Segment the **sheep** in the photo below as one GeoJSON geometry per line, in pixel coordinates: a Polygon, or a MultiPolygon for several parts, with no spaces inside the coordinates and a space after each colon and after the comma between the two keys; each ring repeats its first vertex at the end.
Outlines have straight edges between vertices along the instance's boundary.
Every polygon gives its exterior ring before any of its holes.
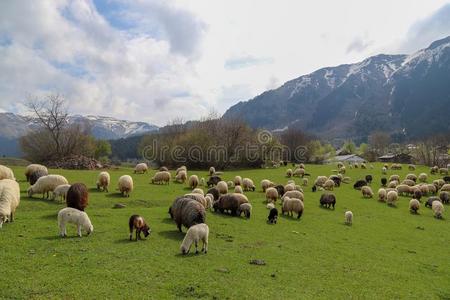
{"type": "Polygon", "coordinates": [[[329,179],[323,184],[323,188],[326,190],[332,191],[334,187],[334,185],[335,185],[333,180],[329,179]]]}
{"type": "Polygon", "coordinates": [[[118,181],[118,189],[122,196],[127,197],[129,197],[131,192],[133,191],[134,186],[132,177],[128,175],[124,175],[120,177],[118,181]]]}
{"type": "Polygon", "coordinates": [[[308,178],[303,178],[302,180],[302,184],[303,186],[307,186],[308,184],[308,178]]]}
{"type": "Polygon", "coordinates": [[[228,192],[228,186],[226,182],[225,181],[222,181],[218,182],[216,187],[219,191],[220,194],[227,194],[228,192]]]}
{"type": "Polygon", "coordinates": [[[364,198],[371,198],[373,197],[373,193],[372,189],[368,186],[363,186],[361,189],[362,194],[364,198]]]}
{"type": "Polygon", "coordinates": [[[202,195],[197,193],[189,193],[182,196],[185,198],[189,198],[195,200],[203,205],[203,207],[207,208],[208,205],[205,196],[202,195]]]}
{"type": "Polygon", "coordinates": [[[75,224],[77,227],[77,232],[79,237],[82,237],[82,227],[86,231],[87,235],[93,232],[93,226],[87,214],[83,211],[71,207],[67,207],[62,209],[58,212],[58,221],[60,232],[61,237],[67,237],[66,226],[67,223],[75,224]]]}
{"type": "Polygon", "coordinates": [[[411,189],[411,193],[414,198],[420,201],[421,197],[422,197],[422,193],[420,189],[417,187],[412,187],[411,189]]]}
{"type": "Polygon", "coordinates": [[[361,169],[367,169],[366,164],[365,163],[361,163],[360,167],[361,165],[361,169]]]}
{"type": "Polygon", "coordinates": [[[439,169],[439,168],[438,166],[434,166],[430,168],[430,174],[434,175],[434,174],[438,173],[439,169]]]}
{"type": "Polygon", "coordinates": [[[418,179],[419,181],[424,183],[427,182],[428,177],[426,173],[420,173],[418,177],[418,179]]]}
{"type": "Polygon", "coordinates": [[[269,202],[276,202],[276,201],[278,197],[278,190],[273,187],[271,187],[267,189],[265,193],[266,197],[266,201],[269,202]]]}
{"type": "Polygon", "coordinates": [[[320,206],[328,208],[334,207],[332,208],[335,209],[336,202],[336,198],[334,194],[330,193],[325,193],[321,195],[320,200],[320,206]]]}
{"type": "Polygon", "coordinates": [[[275,204],[271,202],[269,203],[267,203],[266,208],[269,209],[275,208],[275,204]]]}
{"type": "Polygon", "coordinates": [[[42,193],[42,198],[46,197],[48,200],[49,194],[49,192],[54,190],[57,186],[64,184],[68,184],[68,183],[67,179],[63,176],[59,175],[47,175],[41,177],[37,180],[35,184],[28,188],[27,192],[29,197],[31,198],[34,194],[38,193],[42,193]]]}
{"type": "Polygon", "coordinates": [[[372,175],[367,175],[366,174],[365,179],[368,184],[372,184],[371,183],[373,179],[372,175]]]}
{"type": "Polygon", "coordinates": [[[169,169],[167,167],[163,166],[162,165],[159,169],[159,171],[162,171],[160,172],[165,171],[169,171],[169,169]]]}
{"type": "Polygon", "coordinates": [[[430,193],[429,192],[428,185],[426,184],[422,184],[424,185],[420,185],[419,188],[421,192],[422,195],[426,195],[430,193]]]}
{"type": "Polygon", "coordinates": [[[345,165],[341,162],[337,162],[337,167],[338,169],[344,166],[345,165]]]}
{"type": "Polygon", "coordinates": [[[386,187],[387,183],[387,179],[383,177],[382,179],[381,177],[381,185],[384,187],[386,187]]]}
{"type": "Polygon", "coordinates": [[[214,197],[212,194],[206,194],[205,197],[206,203],[206,207],[207,209],[211,209],[213,207],[214,197]]]}
{"type": "Polygon", "coordinates": [[[406,180],[407,179],[411,180],[415,182],[417,181],[417,176],[414,174],[409,174],[406,176],[406,180]]]}
{"type": "MultiPolygon", "coordinates": [[[[340,177],[337,175],[333,175],[329,177],[329,180],[332,180],[334,182],[334,186],[339,187],[340,187],[341,181],[342,181],[341,177],[340,177]]],[[[325,183],[326,185],[326,182],[325,183]]]]}
{"type": "Polygon", "coordinates": [[[347,184],[351,182],[351,178],[347,176],[348,177],[343,177],[342,182],[347,184]]]}
{"type": "Polygon", "coordinates": [[[8,179],[15,180],[15,177],[13,171],[9,168],[5,166],[1,165],[0,166],[0,180],[4,179],[8,179]]]}
{"type": "Polygon", "coordinates": [[[439,197],[433,196],[435,197],[429,197],[426,202],[425,205],[425,207],[429,207],[430,209],[432,207],[432,203],[435,201],[437,201],[441,202],[441,199],[439,197]]]}
{"type": "Polygon", "coordinates": [[[450,192],[450,184],[445,184],[441,187],[440,191],[445,191],[450,192]]]}
{"type": "Polygon", "coordinates": [[[292,191],[289,191],[285,193],[281,199],[283,203],[285,197],[293,198],[302,200],[303,202],[304,200],[304,194],[302,192],[296,190],[292,191]]]}
{"type": "Polygon", "coordinates": [[[401,182],[400,181],[400,176],[395,174],[394,174],[390,176],[388,181],[390,182],[395,181],[401,182]]]}
{"type": "Polygon", "coordinates": [[[286,172],[286,177],[290,178],[293,176],[293,172],[292,169],[288,169],[286,172]]]}
{"type": "Polygon", "coordinates": [[[195,189],[199,184],[199,179],[197,175],[192,175],[189,177],[188,184],[191,189],[195,189]]]}
{"type": "Polygon", "coordinates": [[[386,201],[387,193],[385,189],[381,188],[378,191],[378,197],[380,202],[384,202],[386,201]]]}
{"type": "Polygon", "coordinates": [[[391,167],[392,170],[401,170],[402,169],[402,165],[400,164],[392,164],[391,167]]]}
{"type": "Polygon", "coordinates": [[[147,173],[148,169],[148,167],[146,163],[139,163],[135,166],[134,171],[134,173],[137,174],[142,174],[147,173]]]}
{"type": "Polygon", "coordinates": [[[220,195],[220,193],[218,189],[214,187],[214,188],[209,189],[207,192],[207,194],[212,194],[213,196],[213,200],[215,201],[219,199],[220,195]]]}
{"type": "Polygon", "coordinates": [[[295,184],[291,183],[290,183],[285,186],[284,187],[284,192],[295,190],[296,188],[295,184]]]}
{"type": "Polygon", "coordinates": [[[171,217],[175,222],[179,231],[182,232],[181,226],[184,225],[187,229],[196,224],[205,223],[206,219],[206,213],[205,208],[202,204],[195,200],[189,198],[181,197],[174,200],[172,205],[169,209],[169,213],[171,217]]]}
{"type": "Polygon", "coordinates": [[[396,188],[398,185],[399,184],[398,181],[394,181],[396,180],[389,182],[388,187],[389,188],[396,188]]]}
{"type": "Polygon", "coordinates": [[[237,212],[241,204],[246,203],[248,203],[248,199],[242,194],[228,194],[220,197],[219,200],[215,201],[213,205],[214,211],[218,211],[222,213],[225,213],[225,211],[229,211],[231,215],[236,215],[237,212]]]}
{"type": "Polygon", "coordinates": [[[176,174],[175,180],[176,182],[184,184],[186,182],[187,178],[187,173],[184,169],[182,170],[176,174]]]}
{"type": "Polygon", "coordinates": [[[353,188],[354,186],[354,189],[358,189],[357,190],[362,188],[363,186],[367,186],[367,182],[364,180],[359,180],[354,184],[353,188]]]}
{"type": "Polygon", "coordinates": [[[302,168],[298,168],[294,170],[292,174],[293,178],[295,176],[301,177],[304,177],[306,173],[305,174],[305,169],[302,168]]]}
{"type": "Polygon", "coordinates": [[[274,185],[274,183],[267,179],[263,179],[261,182],[261,187],[263,192],[266,192],[266,189],[270,187],[273,187],[274,185]]]}
{"type": "Polygon", "coordinates": [[[255,186],[253,182],[250,178],[244,178],[242,184],[244,192],[245,191],[255,191],[255,186]]]}
{"type": "Polygon", "coordinates": [[[207,182],[208,187],[214,186],[218,184],[218,182],[222,181],[222,180],[219,176],[213,175],[215,176],[211,176],[207,182]]]}
{"type": "Polygon", "coordinates": [[[30,178],[31,174],[36,173],[34,172],[40,171],[42,177],[43,176],[48,175],[48,170],[45,166],[38,164],[31,164],[26,167],[25,174],[27,182],[30,182],[30,178]]]}
{"type": "Polygon", "coordinates": [[[89,197],[87,186],[82,183],[75,183],[69,187],[68,192],[67,190],[66,201],[67,207],[71,207],[77,209],[83,212],[88,205],[89,199],[89,197]]]}
{"type": "Polygon", "coordinates": [[[414,181],[409,179],[406,179],[402,181],[401,184],[403,185],[414,186],[415,184],[415,182],[414,181]]]}
{"type": "Polygon", "coordinates": [[[48,172],[47,172],[43,170],[37,170],[30,175],[29,180],[30,185],[34,185],[37,181],[40,178],[48,175],[48,172]]]}
{"type": "Polygon", "coordinates": [[[135,240],[137,241],[142,238],[141,237],[141,232],[143,232],[145,237],[146,237],[151,234],[151,230],[142,216],[138,215],[132,215],[129,219],[129,239],[131,242],[133,233],[134,229],[135,231],[135,240]]]}
{"type": "Polygon", "coordinates": [[[209,170],[209,176],[211,176],[215,174],[216,172],[215,168],[214,167],[210,167],[209,170]]]}
{"type": "Polygon", "coordinates": [[[59,199],[66,200],[68,189],[69,191],[70,185],[68,184],[62,184],[64,185],[60,185],[55,188],[52,195],[52,200],[54,200],[59,199]]]}
{"type": "Polygon", "coordinates": [[[233,188],[234,186],[234,182],[232,181],[227,181],[227,185],[229,188],[233,188]]]}
{"type": "Polygon", "coordinates": [[[429,193],[431,194],[435,194],[437,193],[437,189],[435,185],[433,184],[429,184],[427,185],[429,193]]]}
{"type": "Polygon", "coordinates": [[[298,219],[302,216],[304,208],[304,206],[303,202],[299,199],[297,199],[286,197],[283,202],[282,207],[282,214],[284,215],[285,212],[292,216],[294,212],[298,214],[296,219],[298,219]]]}
{"type": "MultiPolygon", "coordinates": [[[[284,195],[285,191],[285,187],[282,185],[276,185],[274,188],[277,190],[279,198],[280,197],[282,197],[284,195]]],[[[294,188],[295,190],[295,185],[293,186],[294,188]]]]}
{"type": "Polygon", "coordinates": [[[450,200],[450,193],[446,191],[441,191],[439,194],[439,199],[440,199],[442,203],[447,204],[449,204],[450,200]]]}
{"type": "Polygon", "coordinates": [[[418,211],[420,207],[420,203],[418,199],[413,198],[413,199],[410,200],[409,204],[409,208],[411,213],[417,214],[418,211]]]}
{"type": "Polygon", "coordinates": [[[383,166],[384,168],[389,169],[389,166],[386,162],[383,166]]]}
{"type": "Polygon", "coordinates": [[[242,184],[242,177],[237,175],[237,176],[234,177],[234,181],[233,181],[235,186],[241,186],[242,184]]]}
{"type": "Polygon", "coordinates": [[[278,219],[278,212],[277,208],[273,207],[272,209],[271,207],[268,217],[268,223],[271,224],[276,224],[278,219]]]}
{"type": "Polygon", "coordinates": [[[415,165],[409,164],[408,166],[408,170],[413,171],[416,169],[415,165]]]}
{"type": "Polygon", "coordinates": [[[235,186],[234,191],[236,193],[244,194],[243,193],[242,187],[238,185],[239,186],[235,186]]]}
{"type": "Polygon", "coordinates": [[[387,169],[388,168],[384,167],[382,169],[382,174],[385,175],[387,174],[387,169]]]}
{"type": "Polygon", "coordinates": [[[323,186],[324,184],[328,179],[326,176],[318,176],[315,181],[314,184],[316,186],[323,186]]]}
{"type": "Polygon", "coordinates": [[[386,201],[388,205],[393,206],[395,206],[396,202],[398,199],[398,195],[397,191],[389,191],[387,194],[387,201],[386,201]]]}
{"type": "Polygon", "coordinates": [[[346,211],[344,215],[345,219],[345,224],[348,225],[352,225],[353,217],[353,215],[352,211],[346,211]]]}
{"type": "Polygon", "coordinates": [[[442,175],[448,175],[449,173],[448,168],[439,168],[439,174],[442,175]]]}
{"type": "Polygon", "coordinates": [[[450,183],[450,176],[445,176],[445,178],[444,176],[442,180],[446,183],[450,183]]]}
{"type": "Polygon", "coordinates": [[[436,187],[438,189],[442,188],[445,183],[446,182],[442,179],[436,179],[438,180],[434,180],[433,183],[436,187]]]}
{"type": "Polygon", "coordinates": [[[199,194],[203,196],[205,195],[203,189],[199,188],[194,188],[196,189],[193,189],[191,193],[194,193],[199,194]]]}
{"type": "Polygon", "coordinates": [[[432,204],[432,210],[434,214],[435,218],[440,219],[442,219],[443,212],[445,211],[443,204],[439,201],[433,201],[432,204]]]}
{"type": "Polygon", "coordinates": [[[108,172],[104,171],[98,175],[97,183],[96,181],[97,189],[99,190],[108,192],[108,188],[110,183],[110,175],[108,172]]]}
{"type": "Polygon", "coordinates": [[[338,173],[341,174],[345,174],[346,172],[346,168],[347,167],[343,166],[339,168],[338,169],[338,173]]]}
{"type": "Polygon", "coordinates": [[[151,183],[154,184],[170,184],[171,176],[170,172],[166,171],[158,171],[151,179],[151,183]]]}
{"type": "Polygon", "coordinates": [[[0,180],[0,228],[1,230],[3,223],[10,222],[14,221],[15,212],[20,203],[20,189],[19,185],[15,180],[9,179],[0,180]]]}
{"type": "Polygon", "coordinates": [[[178,168],[177,167],[176,174],[177,175],[181,172],[183,171],[186,172],[187,175],[187,170],[186,166],[182,166],[178,168]]]}
{"type": "Polygon", "coordinates": [[[411,193],[411,187],[407,185],[401,184],[396,187],[397,193],[400,195],[406,195],[411,193]]]}
{"type": "Polygon", "coordinates": [[[237,211],[237,213],[240,217],[243,212],[246,218],[250,218],[252,209],[252,205],[249,203],[244,203],[240,205],[237,211]]]}
{"type": "Polygon", "coordinates": [[[184,238],[180,247],[180,250],[183,255],[185,255],[189,253],[192,243],[194,243],[196,251],[195,253],[198,254],[198,244],[200,240],[203,243],[201,251],[206,254],[208,250],[208,246],[209,228],[207,224],[201,223],[202,224],[197,224],[190,227],[187,232],[184,238]]]}

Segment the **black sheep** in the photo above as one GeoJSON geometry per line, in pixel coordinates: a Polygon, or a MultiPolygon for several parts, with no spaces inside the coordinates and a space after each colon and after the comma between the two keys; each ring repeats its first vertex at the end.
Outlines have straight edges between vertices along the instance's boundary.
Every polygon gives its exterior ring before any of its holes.
{"type": "Polygon", "coordinates": [[[422,196],[422,192],[419,190],[415,190],[414,193],[414,198],[420,201],[420,200],[422,196]]]}
{"type": "Polygon", "coordinates": [[[439,195],[439,197],[442,203],[444,204],[448,204],[450,201],[450,194],[448,192],[444,191],[442,191],[439,195]]]}
{"type": "Polygon", "coordinates": [[[330,193],[325,193],[321,195],[320,201],[320,205],[325,207],[329,208],[332,206],[334,210],[336,202],[336,198],[334,194],[330,193]]]}
{"type": "Polygon", "coordinates": [[[314,185],[312,188],[312,192],[316,192],[317,191],[317,187],[314,185]]]}
{"type": "Polygon", "coordinates": [[[37,170],[39,171],[36,171],[31,174],[28,179],[29,179],[30,185],[34,185],[40,177],[42,177],[48,175],[48,172],[46,172],[42,170],[37,170]]]}
{"type": "Polygon", "coordinates": [[[450,183],[450,176],[447,176],[443,177],[443,179],[446,183],[450,183]]]}
{"type": "Polygon", "coordinates": [[[366,174],[365,179],[368,184],[372,184],[371,183],[373,179],[372,175],[367,175],[366,174]]]}
{"type": "Polygon", "coordinates": [[[207,193],[208,194],[212,194],[214,198],[214,201],[218,200],[220,196],[220,193],[218,189],[216,188],[212,188],[208,190],[207,193]]]}
{"type": "Polygon", "coordinates": [[[208,187],[214,186],[218,184],[218,182],[222,181],[222,179],[218,176],[211,176],[207,182],[208,187]]]}
{"type": "Polygon", "coordinates": [[[381,178],[381,183],[384,188],[387,184],[387,179],[385,178],[381,178]]]}
{"type": "Polygon", "coordinates": [[[340,177],[336,176],[331,176],[330,179],[333,180],[334,184],[336,187],[340,187],[341,181],[340,177]]]}
{"type": "Polygon", "coordinates": [[[353,189],[362,189],[360,188],[367,185],[367,182],[364,180],[359,180],[357,181],[356,181],[353,187],[355,188],[353,189]]]}
{"type": "Polygon", "coordinates": [[[432,203],[435,201],[440,201],[439,197],[433,196],[435,197],[429,197],[426,202],[425,205],[425,207],[429,207],[430,209],[432,207],[432,203]]]}
{"type": "Polygon", "coordinates": [[[269,213],[268,219],[268,223],[271,224],[276,224],[277,222],[278,216],[278,212],[277,208],[272,208],[269,213]]]}
{"type": "Polygon", "coordinates": [[[282,185],[278,185],[274,187],[277,191],[280,198],[281,197],[284,195],[285,191],[284,186],[282,185]]]}

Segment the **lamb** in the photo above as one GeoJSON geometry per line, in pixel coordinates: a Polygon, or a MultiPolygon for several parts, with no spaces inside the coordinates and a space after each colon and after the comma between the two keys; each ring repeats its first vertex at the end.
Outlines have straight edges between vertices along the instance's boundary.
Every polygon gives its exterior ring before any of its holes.
{"type": "Polygon", "coordinates": [[[330,179],[329,179],[323,184],[323,188],[326,190],[332,191],[334,187],[334,181],[330,179]]]}
{"type": "Polygon", "coordinates": [[[243,193],[242,187],[238,185],[239,186],[235,186],[234,191],[236,193],[244,194],[243,193]]]}
{"type": "Polygon", "coordinates": [[[266,207],[267,209],[271,209],[275,208],[275,204],[271,202],[269,203],[267,203],[266,207]]]}
{"type": "Polygon", "coordinates": [[[135,229],[135,240],[137,241],[142,238],[141,237],[141,232],[143,232],[145,237],[146,237],[151,233],[151,229],[150,228],[147,224],[142,216],[138,215],[132,215],[129,219],[129,232],[130,230],[129,237],[130,242],[132,239],[133,232],[135,229]]]}
{"type": "Polygon", "coordinates": [[[387,169],[388,168],[384,167],[382,169],[382,174],[385,175],[387,174],[387,169]]]}
{"type": "Polygon", "coordinates": [[[378,191],[378,195],[380,203],[381,202],[386,202],[387,194],[386,190],[382,188],[381,187],[378,191]]]}
{"type": "Polygon", "coordinates": [[[66,226],[67,223],[75,224],[77,227],[77,232],[79,237],[82,237],[82,229],[84,229],[88,235],[93,232],[93,226],[87,214],[84,212],[71,207],[67,207],[62,209],[58,212],[58,222],[60,230],[60,235],[63,237],[67,237],[66,226]]]}
{"type": "Polygon", "coordinates": [[[34,185],[37,181],[40,178],[48,175],[48,172],[47,172],[43,170],[37,170],[30,175],[29,180],[30,185],[34,185]]]}
{"type": "Polygon", "coordinates": [[[127,197],[129,197],[131,192],[133,191],[134,186],[132,177],[128,175],[124,175],[120,177],[118,181],[118,189],[122,196],[127,197]]]}
{"type": "Polygon", "coordinates": [[[42,176],[48,175],[48,170],[45,166],[38,164],[31,164],[26,167],[25,174],[27,182],[30,182],[30,178],[31,174],[36,173],[34,172],[40,171],[41,174],[43,174],[42,176]]]}
{"type": "Polygon", "coordinates": [[[87,186],[82,183],[74,183],[76,184],[71,185],[67,192],[66,201],[67,207],[71,207],[81,211],[84,211],[87,206],[88,206],[89,198],[87,186]]]}
{"type": "Polygon", "coordinates": [[[438,173],[439,169],[439,168],[438,166],[434,166],[430,168],[430,174],[434,175],[434,174],[438,173]]]}
{"type": "Polygon", "coordinates": [[[290,178],[293,176],[293,172],[292,169],[288,169],[286,172],[286,177],[290,178]]]}
{"type": "Polygon", "coordinates": [[[52,199],[52,200],[59,199],[66,200],[68,189],[69,191],[70,185],[68,184],[63,184],[65,185],[60,185],[55,188],[53,192],[52,199]]]}
{"type": "Polygon", "coordinates": [[[137,174],[142,174],[147,173],[148,169],[148,167],[146,163],[139,163],[135,166],[134,173],[137,174]]]}
{"type": "Polygon", "coordinates": [[[227,194],[228,192],[228,186],[226,182],[225,181],[222,181],[218,182],[216,187],[219,191],[220,194],[227,194]]]}
{"type": "Polygon", "coordinates": [[[217,183],[223,180],[218,176],[214,175],[215,176],[211,176],[207,182],[208,187],[213,186],[219,184],[217,183]]]}
{"type": "Polygon", "coordinates": [[[209,170],[209,176],[211,176],[215,174],[216,172],[215,168],[214,167],[210,167],[209,170]]]}
{"type": "Polygon", "coordinates": [[[250,178],[244,178],[243,180],[242,187],[243,185],[243,190],[246,191],[255,191],[255,186],[253,182],[250,178]]]}
{"type": "Polygon", "coordinates": [[[191,189],[195,189],[199,184],[199,179],[197,175],[192,175],[189,177],[188,184],[191,189]]]}
{"type": "Polygon", "coordinates": [[[205,207],[200,203],[195,200],[189,198],[181,197],[174,200],[172,205],[169,209],[169,213],[171,217],[175,222],[179,231],[182,232],[181,226],[184,225],[187,229],[194,225],[206,222],[206,214],[205,207]]]}
{"type": "Polygon", "coordinates": [[[442,219],[443,215],[443,213],[445,210],[443,204],[439,201],[433,201],[432,204],[432,208],[435,218],[440,219],[442,219]]]}
{"type": "Polygon", "coordinates": [[[158,171],[151,179],[151,183],[154,184],[170,184],[171,176],[170,172],[166,171],[158,171]]]}
{"type": "Polygon", "coordinates": [[[199,188],[194,188],[196,189],[192,190],[192,193],[201,194],[203,196],[205,195],[203,189],[199,188]]]}
{"type": "Polygon", "coordinates": [[[47,175],[42,177],[41,177],[37,180],[35,184],[28,188],[27,192],[29,197],[31,198],[34,194],[38,193],[42,193],[42,199],[46,195],[47,200],[49,196],[49,192],[51,191],[53,192],[56,187],[63,184],[68,184],[68,182],[66,178],[60,175],[47,175]]]}
{"type": "Polygon", "coordinates": [[[358,180],[354,185],[354,187],[353,185],[354,189],[360,189],[364,186],[367,186],[367,182],[364,180],[358,180]]]}
{"type": "Polygon", "coordinates": [[[300,218],[302,214],[304,209],[304,205],[302,201],[299,199],[297,199],[286,197],[283,202],[282,207],[282,214],[284,215],[285,212],[289,213],[287,214],[293,216],[293,213],[297,213],[297,219],[299,219],[300,218]]]}
{"type": "Polygon", "coordinates": [[[176,174],[175,180],[176,182],[184,184],[186,182],[187,178],[187,172],[184,170],[182,170],[176,174]]]}
{"type": "Polygon", "coordinates": [[[397,193],[400,195],[407,195],[411,193],[411,187],[407,185],[401,184],[396,187],[397,193]]]}
{"type": "Polygon", "coordinates": [[[8,179],[15,180],[15,177],[13,171],[9,168],[5,166],[1,165],[0,166],[0,180],[4,179],[8,179]]]}
{"type": "Polygon", "coordinates": [[[195,253],[198,254],[198,244],[201,240],[203,244],[201,251],[206,254],[208,250],[208,246],[209,228],[207,224],[201,223],[202,224],[197,224],[190,227],[187,232],[180,247],[180,250],[183,255],[185,255],[189,253],[192,243],[194,243],[196,251],[195,253]]]}
{"type": "Polygon", "coordinates": [[[266,198],[267,202],[276,202],[276,201],[278,197],[278,191],[274,188],[272,187],[267,189],[265,195],[266,193],[266,198]]]}
{"type": "Polygon", "coordinates": [[[421,182],[426,183],[428,178],[427,174],[425,173],[420,173],[418,177],[418,180],[421,182]]]}
{"type": "Polygon", "coordinates": [[[387,204],[391,206],[395,206],[396,202],[398,199],[398,195],[397,191],[389,191],[387,194],[387,204]]]}
{"type": "Polygon", "coordinates": [[[346,211],[344,215],[345,219],[345,224],[348,225],[352,225],[353,217],[353,213],[350,211],[346,211]]]}
{"type": "Polygon", "coordinates": [[[429,207],[430,209],[432,207],[432,203],[435,201],[437,201],[441,202],[441,199],[439,197],[433,196],[435,197],[429,197],[426,202],[425,205],[425,207],[429,207]]]}
{"type": "Polygon", "coordinates": [[[449,204],[450,200],[450,193],[446,191],[441,191],[439,194],[439,199],[440,199],[442,203],[447,204],[449,204]]]}
{"type": "Polygon", "coordinates": [[[246,203],[248,203],[248,199],[242,194],[228,194],[220,197],[219,200],[215,201],[213,205],[214,211],[219,211],[220,213],[224,213],[227,211],[229,211],[231,215],[236,215],[239,208],[241,204],[246,203]]]}
{"type": "Polygon", "coordinates": [[[0,180],[0,230],[4,224],[2,223],[10,222],[14,221],[15,212],[20,203],[20,189],[19,185],[15,180],[9,179],[0,180]]]}
{"type": "Polygon", "coordinates": [[[373,193],[372,189],[368,186],[363,186],[361,189],[362,194],[364,198],[371,198],[373,197],[373,193]]]}
{"type": "Polygon", "coordinates": [[[320,206],[324,207],[329,208],[333,207],[334,210],[336,203],[336,198],[334,194],[330,193],[325,193],[321,195],[320,202],[320,206]]]}
{"type": "Polygon", "coordinates": [[[266,192],[266,189],[270,187],[273,187],[274,185],[274,183],[267,179],[263,179],[261,182],[261,187],[263,192],[266,192]]]}
{"type": "Polygon", "coordinates": [[[308,184],[308,178],[303,178],[302,180],[302,184],[303,186],[307,186],[308,184]]]}
{"type": "Polygon", "coordinates": [[[276,224],[277,222],[278,216],[278,212],[277,208],[273,207],[275,208],[271,208],[268,216],[268,223],[271,224],[276,224]]]}
{"type": "Polygon", "coordinates": [[[242,177],[240,176],[235,176],[234,179],[234,185],[237,186],[241,186],[242,184],[242,177]]]}
{"type": "Polygon", "coordinates": [[[387,183],[387,179],[383,177],[382,179],[381,177],[381,185],[384,187],[386,187],[387,183]]]}
{"type": "Polygon", "coordinates": [[[371,183],[373,179],[372,175],[367,175],[366,174],[365,179],[368,184],[372,184],[371,183]]]}
{"type": "Polygon", "coordinates": [[[99,190],[108,192],[108,188],[110,183],[110,175],[108,172],[104,171],[98,175],[97,183],[96,183],[98,191],[99,190]]]}
{"type": "Polygon", "coordinates": [[[251,215],[252,207],[253,206],[249,203],[244,203],[240,205],[238,211],[237,209],[237,213],[240,217],[243,212],[245,216],[245,217],[249,219],[251,215]]]}

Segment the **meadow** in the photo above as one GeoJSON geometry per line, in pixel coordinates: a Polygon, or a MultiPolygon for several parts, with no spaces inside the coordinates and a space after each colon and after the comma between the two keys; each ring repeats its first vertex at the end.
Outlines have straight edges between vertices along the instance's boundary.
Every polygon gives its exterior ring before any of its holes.
{"type": "MultiPolygon", "coordinates": [[[[39,194],[29,199],[26,194],[28,184],[25,180],[24,167],[12,167],[21,187],[21,201],[14,223],[4,225],[0,233],[0,299],[38,299],[57,298],[74,299],[133,298],[171,299],[175,298],[210,299],[249,299],[264,298],[287,299],[353,298],[376,299],[408,298],[431,299],[450,299],[450,221],[448,205],[443,221],[435,219],[431,210],[422,205],[418,215],[410,214],[408,207],[409,197],[401,197],[395,209],[373,199],[364,199],[359,191],[353,190],[353,184],[344,184],[334,190],[337,200],[336,210],[320,208],[319,203],[321,192],[311,192],[311,183],[317,175],[332,175],[333,165],[306,165],[306,171],[311,174],[309,186],[305,188],[305,210],[301,220],[283,215],[275,226],[266,224],[268,212],[259,182],[266,178],[284,185],[287,181],[284,171],[288,168],[225,171],[222,178],[231,181],[235,175],[252,178],[257,186],[256,192],[245,192],[254,208],[250,220],[207,212],[207,223],[210,229],[209,252],[205,254],[181,256],[179,250],[186,228],[180,234],[167,213],[173,199],[190,191],[186,185],[172,183],[168,186],[148,184],[154,172],[138,176],[129,168],[111,169],[111,184],[109,194],[94,189],[98,171],[50,170],[50,173],[64,175],[70,183],[83,182],[90,188],[89,206],[86,211],[92,220],[94,231],[90,236],[77,237],[75,227],[68,227],[68,238],[58,236],[57,212],[66,205],[62,202],[41,199],[39,194]],[[137,242],[128,240],[128,218],[133,214],[139,214],[145,217],[153,232],[148,238],[137,242]],[[118,178],[125,174],[131,174],[136,188],[129,198],[123,198],[115,191],[118,178]],[[344,225],[345,210],[353,210],[354,220],[352,227],[344,225]],[[266,265],[253,265],[248,262],[253,259],[265,260],[266,265]],[[127,206],[122,209],[112,209],[117,202],[127,206]]],[[[372,186],[375,193],[380,186],[381,164],[374,164],[374,170],[347,169],[347,175],[354,181],[370,173],[375,177],[372,186]]],[[[409,172],[405,165],[401,171],[388,171],[388,175],[397,174],[403,177],[409,172]]],[[[207,170],[188,171],[188,175],[194,174],[207,178],[207,170]]],[[[429,172],[429,167],[418,167],[414,173],[429,172]]],[[[441,177],[437,175],[430,175],[428,182],[441,177]]]]}

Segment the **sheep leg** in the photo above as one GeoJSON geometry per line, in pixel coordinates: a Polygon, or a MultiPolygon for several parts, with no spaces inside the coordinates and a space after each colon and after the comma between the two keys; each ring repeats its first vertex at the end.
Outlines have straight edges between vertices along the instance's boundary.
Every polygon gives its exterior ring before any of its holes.
{"type": "Polygon", "coordinates": [[[77,225],[77,232],[79,237],[82,237],[81,229],[81,225],[77,225]]]}
{"type": "Polygon", "coordinates": [[[202,252],[203,250],[205,254],[207,253],[208,243],[208,242],[205,238],[203,241],[203,248],[202,252]]]}
{"type": "Polygon", "coordinates": [[[61,224],[60,227],[60,233],[61,237],[65,237],[66,235],[66,229],[65,224],[61,224]]]}
{"type": "Polygon", "coordinates": [[[12,223],[10,222],[14,222],[14,214],[13,210],[10,214],[10,218],[9,222],[12,223]]]}
{"type": "Polygon", "coordinates": [[[196,251],[195,254],[198,254],[198,241],[195,241],[195,247],[196,251]]]}
{"type": "Polygon", "coordinates": [[[136,230],[135,237],[135,239],[137,242],[140,237],[140,230],[138,227],[136,230]]]}
{"type": "Polygon", "coordinates": [[[130,229],[129,240],[132,241],[133,229],[130,229]]]}
{"type": "Polygon", "coordinates": [[[181,225],[182,224],[177,224],[177,225],[179,232],[182,232],[181,225]]]}

